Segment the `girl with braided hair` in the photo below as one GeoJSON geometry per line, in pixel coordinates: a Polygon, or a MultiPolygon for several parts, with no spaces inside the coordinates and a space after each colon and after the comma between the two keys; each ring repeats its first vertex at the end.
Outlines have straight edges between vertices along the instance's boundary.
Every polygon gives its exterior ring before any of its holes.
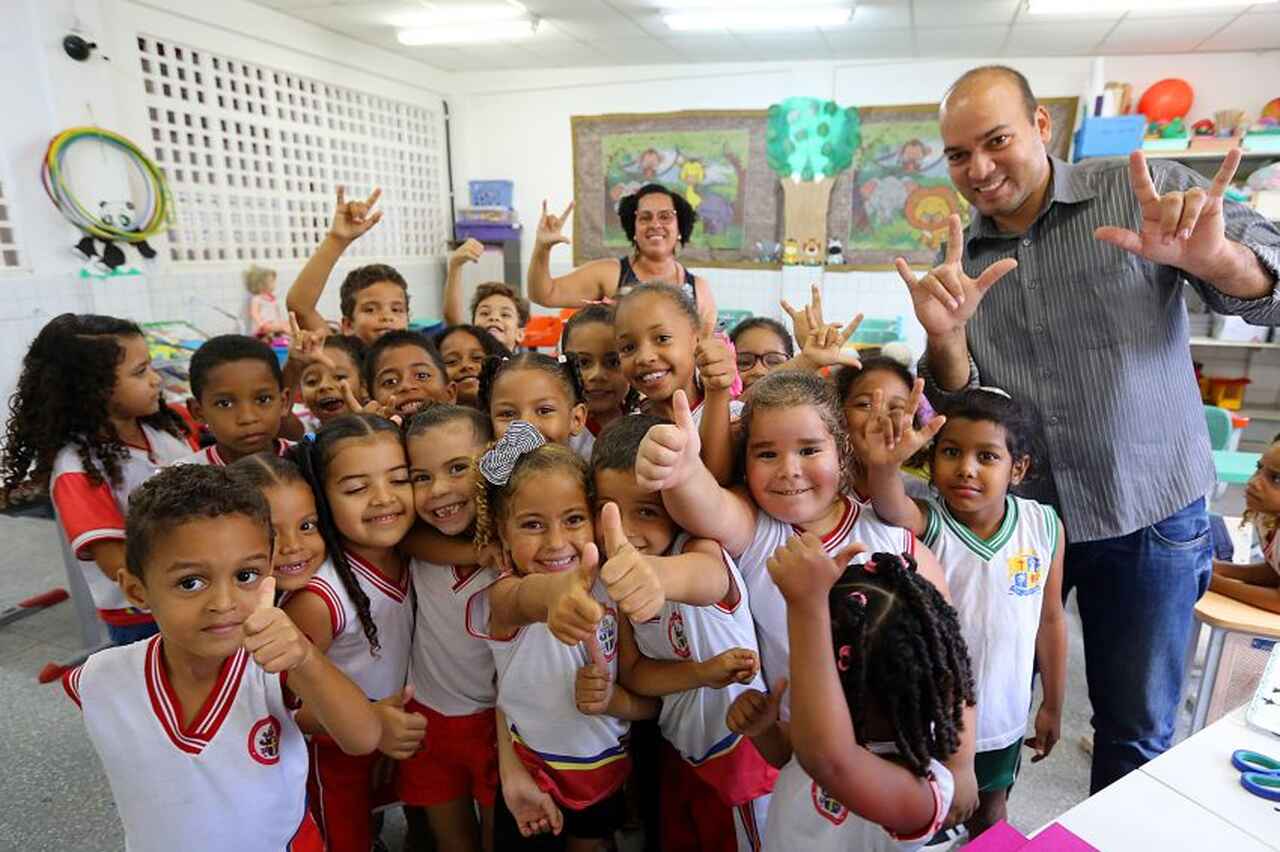
{"type": "Polygon", "coordinates": [[[290,459],[263,452],[244,457],[227,466],[228,475],[236,482],[248,485],[261,492],[269,507],[273,534],[272,574],[276,579],[277,591],[285,595],[303,588],[327,560],[327,546],[321,530],[315,495],[298,465],[290,459]]]}
{"type": "Polygon", "coordinates": [[[532,425],[549,442],[572,447],[585,428],[587,412],[583,399],[582,380],[575,360],[568,359],[561,361],[536,351],[525,351],[508,358],[490,357],[486,361],[480,377],[479,408],[491,417],[495,437],[501,438],[514,421],[523,421],[532,425]]]}
{"type": "Polygon", "coordinates": [[[1036,663],[1045,694],[1034,721],[1035,736],[1024,743],[1036,751],[1035,762],[1049,755],[1060,736],[1067,644],[1062,592],[1065,539],[1061,522],[1053,507],[1009,494],[1033,472],[1034,432],[1029,413],[1002,391],[981,387],[954,395],[943,408],[944,415],[916,430],[912,405],[895,417],[877,397],[859,445],[868,469],[868,482],[876,513],[913,531],[935,551],[945,571],[976,673],[978,701],[975,767],[979,789],[979,808],[966,825],[972,838],[1005,817],[1007,798],[1020,764],[1036,663]],[[903,461],[927,446],[934,433],[930,469],[936,496],[921,502],[907,496],[898,470],[903,461]]]}
{"type": "Polygon", "coordinates": [[[86,584],[113,643],[124,644],[153,635],[157,628],[149,612],[130,606],[116,582],[125,567],[125,517],[129,495],[159,468],[186,456],[197,448],[182,417],[163,400],[160,377],[153,368],[142,328],[132,322],[107,316],[65,314],[55,317],[40,331],[24,358],[16,392],[12,397],[0,469],[6,502],[28,479],[40,486],[47,485],[60,524],[78,560],[84,564],[86,584]]]}
{"type": "MultiPolygon", "coordinates": [[[[329,557],[302,588],[290,594],[281,605],[297,626],[375,703],[384,730],[377,751],[397,761],[415,753],[425,733],[426,719],[404,709],[414,694],[405,684],[410,655],[414,613],[407,566],[397,547],[415,520],[413,494],[399,427],[391,421],[369,414],[344,414],[325,423],[312,439],[290,447],[288,454],[312,486],[321,530],[329,557]]],[[[310,799],[330,850],[367,852],[374,840],[372,813],[373,781],[378,755],[353,756],[344,754],[322,729],[310,721],[304,705],[298,722],[311,737],[310,799]]]]}
{"type": "Polygon", "coordinates": [[[937,588],[918,574],[914,558],[878,552],[862,565],[849,562],[864,546],[853,542],[831,556],[817,536],[808,532],[794,536],[768,559],[768,571],[786,601],[788,631],[793,662],[791,737],[796,757],[782,771],[775,786],[766,834],[766,849],[802,848],[811,852],[916,850],[923,846],[943,822],[953,798],[954,779],[944,763],[960,749],[964,709],[974,703],[973,679],[957,616],[937,588]]]}

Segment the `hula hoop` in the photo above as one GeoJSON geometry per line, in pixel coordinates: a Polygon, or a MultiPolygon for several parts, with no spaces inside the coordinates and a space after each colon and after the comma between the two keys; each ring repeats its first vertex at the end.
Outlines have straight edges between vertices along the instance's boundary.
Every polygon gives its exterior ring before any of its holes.
{"type": "Polygon", "coordinates": [[[41,179],[47,195],[58,210],[77,228],[99,239],[139,243],[154,236],[168,227],[173,201],[165,178],[158,166],[127,138],[111,131],[95,127],[75,127],[62,132],[52,138],[42,160],[41,179]],[[71,146],[77,142],[92,139],[120,150],[138,172],[147,191],[147,197],[137,222],[137,230],[125,230],[107,223],[75,197],[68,184],[64,159],[71,146]]]}

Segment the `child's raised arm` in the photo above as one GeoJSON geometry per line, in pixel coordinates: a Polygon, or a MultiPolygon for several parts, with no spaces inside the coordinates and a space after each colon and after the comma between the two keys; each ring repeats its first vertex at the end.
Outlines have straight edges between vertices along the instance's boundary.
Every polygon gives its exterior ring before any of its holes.
{"type": "Polygon", "coordinates": [[[286,299],[287,310],[296,314],[302,328],[314,330],[328,330],[328,325],[318,311],[317,306],[332,270],[349,245],[377,224],[382,217],[382,212],[372,210],[381,194],[380,188],[375,188],[367,200],[346,202],[345,189],[341,184],[337,189],[337,201],[328,233],[290,287],[286,299]]]}
{"type": "Polygon", "coordinates": [[[787,678],[780,678],[772,687],[768,694],[755,689],[744,690],[731,704],[726,717],[726,726],[732,732],[750,738],[761,755],[770,765],[780,769],[790,761],[792,752],[789,723],[780,719],[781,702],[788,688],[787,678]]]}
{"type": "Polygon", "coordinates": [[[1065,531],[1055,513],[1050,520],[1057,527],[1056,545],[1047,585],[1043,591],[1040,620],[1036,638],[1036,657],[1040,671],[1043,690],[1043,699],[1034,724],[1035,736],[1025,742],[1037,752],[1031,762],[1037,762],[1048,756],[1060,737],[1062,712],[1066,686],[1067,628],[1061,592],[1065,545],[1065,531]]]}
{"type": "Polygon", "coordinates": [[[664,505],[678,525],[692,534],[719,541],[735,559],[750,545],[755,533],[756,507],[745,494],[722,487],[700,459],[701,442],[690,413],[687,398],[683,391],[676,391],[672,401],[675,423],[653,426],[645,436],[637,454],[635,469],[638,485],[649,491],[661,491],[664,505]]]}
{"type": "Polygon", "coordinates": [[[473,238],[468,238],[448,255],[447,273],[443,296],[443,311],[445,323],[449,325],[467,323],[471,320],[466,314],[464,295],[461,278],[463,267],[468,263],[478,262],[484,251],[483,245],[473,238]]]}
{"type": "Polygon", "coordinates": [[[274,605],[275,577],[266,577],[259,587],[257,604],[243,624],[244,648],[252,654],[258,665],[268,672],[287,673],[287,687],[303,704],[346,754],[368,754],[377,748],[382,735],[382,726],[378,715],[361,690],[314,646],[283,610],[274,605]]]}
{"type": "Polygon", "coordinates": [[[916,834],[938,820],[935,798],[928,780],[900,765],[875,754],[858,743],[844,693],[837,674],[832,644],[828,593],[850,559],[863,548],[861,544],[848,546],[834,559],[826,554],[820,540],[810,532],[781,545],[767,563],[770,573],[786,600],[792,676],[791,727],[792,746],[803,768],[822,788],[852,811],[898,835],[916,834]]]}
{"type": "Polygon", "coordinates": [[[700,458],[719,484],[726,485],[731,481],[733,470],[733,438],[731,426],[731,389],[737,374],[736,365],[724,340],[715,335],[715,318],[703,318],[695,354],[695,362],[704,393],[702,417],[699,427],[701,446],[700,458]]]}
{"type": "Polygon", "coordinates": [[[578,568],[553,574],[532,574],[521,577],[507,576],[494,583],[489,592],[489,634],[495,636],[509,635],[522,626],[543,622],[557,639],[571,646],[595,637],[596,626],[604,615],[604,609],[591,593],[600,570],[598,550],[592,542],[583,547],[578,568]]]}
{"type": "Polygon", "coordinates": [[[560,216],[549,213],[544,199],[528,270],[527,279],[530,300],[546,307],[578,307],[587,301],[599,299],[606,294],[605,287],[609,282],[618,280],[618,261],[609,259],[591,261],[563,276],[553,277],[550,272],[549,258],[552,248],[558,244],[571,242],[561,233],[575,204],[572,200],[560,216]]]}
{"type": "Polygon", "coordinates": [[[937,416],[918,430],[914,425],[914,418],[923,394],[923,379],[916,379],[906,409],[896,417],[887,411],[882,390],[875,390],[872,396],[871,411],[862,434],[850,436],[855,452],[867,469],[867,482],[875,512],[886,523],[908,529],[918,537],[924,535],[928,522],[927,506],[909,497],[900,475],[901,467],[932,440],[945,423],[945,417],[937,416]]]}

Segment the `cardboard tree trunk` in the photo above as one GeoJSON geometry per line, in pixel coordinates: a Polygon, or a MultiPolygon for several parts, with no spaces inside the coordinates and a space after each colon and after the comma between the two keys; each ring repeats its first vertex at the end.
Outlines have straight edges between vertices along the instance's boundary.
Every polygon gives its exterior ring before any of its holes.
{"type": "Polygon", "coordinates": [[[827,177],[820,181],[798,181],[788,177],[781,179],[784,195],[784,229],[785,239],[795,240],[798,246],[802,248],[807,240],[812,239],[818,241],[824,258],[826,250],[826,236],[828,205],[835,178],[827,177]]]}

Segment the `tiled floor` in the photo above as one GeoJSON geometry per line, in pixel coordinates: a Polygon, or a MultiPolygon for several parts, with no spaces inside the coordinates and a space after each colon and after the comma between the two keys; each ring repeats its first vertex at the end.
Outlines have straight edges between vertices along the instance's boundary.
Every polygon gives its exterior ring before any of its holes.
{"type": "MultiPolygon", "coordinates": [[[[0,766],[0,849],[55,849],[71,852],[121,849],[124,838],[103,772],[86,737],[77,710],[57,684],[39,685],[36,675],[47,662],[66,660],[79,649],[79,633],[70,603],[63,603],[0,629],[0,766]]],[[[1070,641],[1067,696],[1061,742],[1050,758],[1036,765],[1026,761],[1010,801],[1011,823],[1025,831],[1039,827],[1087,797],[1089,760],[1079,743],[1091,731],[1078,620],[1073,603],[1068,609],[1070,641]]],[[[0,516],[0,541],[4,542],[3,568],[0,572],[0,608],[65,583],[61,554],[52,520],[0,516]]],[[[384,837],[394,849],[399,849],[404,828],[398,814],[389,818],[384,837]]],[[[1239,497],[1230,493],[1216,505],[1227,512],[1238,507],[1239,497]]]]}

